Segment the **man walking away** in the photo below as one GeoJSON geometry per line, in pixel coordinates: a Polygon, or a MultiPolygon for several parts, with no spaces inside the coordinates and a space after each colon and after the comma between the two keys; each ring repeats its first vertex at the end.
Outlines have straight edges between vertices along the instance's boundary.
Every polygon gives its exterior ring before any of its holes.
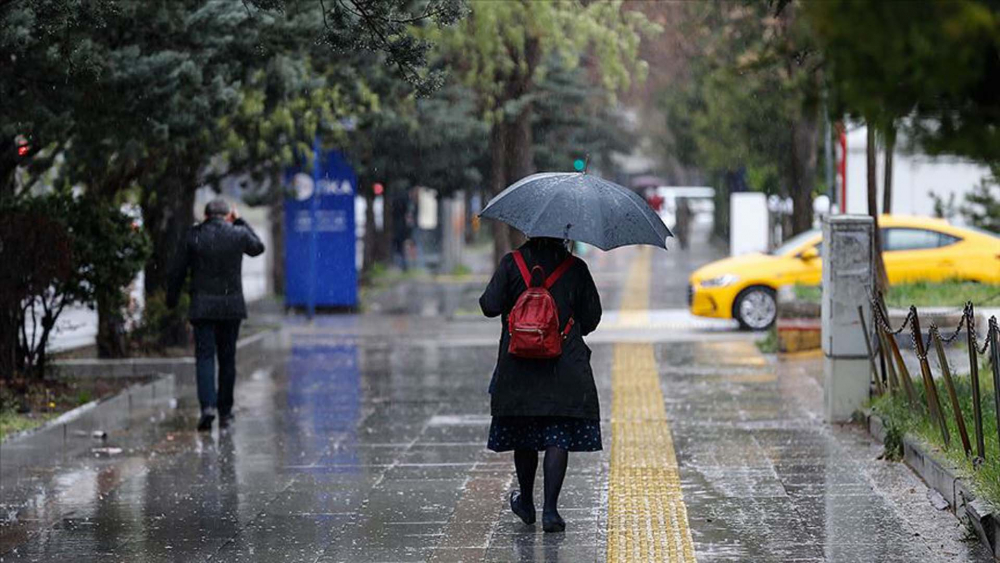
{"type": "Polygon", "coordinates": [[[198,397],[201,409],[198,431],[209,431],[216,416],[220,415],[220,428],[228,427],[232,421],[233,396],[236,373],[235,362],[236,343],[241,320],[248,316],[242,290],[242,255],[257,256],[263,253],[265,248],[252,229],[224,199],[218,198],[205,205],[205,221],[190,228],[171,276],[167,299],[168,306],[174,309],[189,270],[191,274],[189,319],[194,329],[198,397]],[[218,392],[216,388],[215,360],[217,356],[219,365],[218,392]]]}

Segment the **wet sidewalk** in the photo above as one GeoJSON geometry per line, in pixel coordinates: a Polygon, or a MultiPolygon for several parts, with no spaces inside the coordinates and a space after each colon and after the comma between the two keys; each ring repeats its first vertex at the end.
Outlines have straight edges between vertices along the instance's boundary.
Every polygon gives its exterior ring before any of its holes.
{"type": "Polygon", "coordinates": [[[681,315],[674,303],[684,295],[679,260],[704,260],[708,256],[648,255],[628,250],[589,256],[609,314],[606,324],[590,340],[603,414],[604,452],[572,455],[560,507],[568,525],[566,534],[543,534],[539,526],[526,527],[510,514],[504,497],[514,484],[511,457],[484,450],[489,420],[487,386],[496,354],[497,322],[474,318],[449,319],[415,314],[323,317],[310,326],[301,319],[287,319],[278,347],[241,360],[236,424],[228,432],[194,433],[196,407],[190,382],[180,382],[178,406],[170,415],[110,437],[107,445],[122,447],[120,455],[53,457],[51,463],[21,469],[0,463],[0,551],[3,561],[357,562],[454,561],[989,561],[977,544],[962,542],[964,531],[951,514],[933,509],[924,486],[904,465],[877,460],[882,448],[855,428],[830,427],[817,418],[822,406],[817,359],[776,362],[758,354],[748,334],[660,321],[681,315]]]}

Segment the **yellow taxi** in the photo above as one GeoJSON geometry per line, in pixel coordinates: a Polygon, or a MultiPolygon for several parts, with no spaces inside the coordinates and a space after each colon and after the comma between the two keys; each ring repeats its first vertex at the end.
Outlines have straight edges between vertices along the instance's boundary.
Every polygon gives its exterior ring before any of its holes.
{"type": "MultiPolygon", "coordinates": [[[[768,254],[752,254],[723,259],[701,267],[690,275],[689,302],[691,313],[698,316],[721,318],[735,318],[743,329],[759,330],[769,327],[777,316],[776,289],[788,284],[819,285],[821,280],[822,232],[816,229],[796,235],[768,254]]],[[[884,215],[879,220],[882,235],[883,257],[890,283],[955,280],[1000,284],[1000,236],[983,230],[952,226],[943,220],[924,217],[894,216],[884,215]]]]}

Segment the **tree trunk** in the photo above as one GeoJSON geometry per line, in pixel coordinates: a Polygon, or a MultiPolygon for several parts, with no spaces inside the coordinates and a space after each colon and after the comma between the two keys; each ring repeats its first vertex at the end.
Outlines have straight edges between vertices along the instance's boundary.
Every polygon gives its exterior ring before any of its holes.
{"type": "Polygon", "coordinates": [[[19,302],[10,295],[2,295],[0,299],[0,379],[8,380],[12,378],[17,369],[17,354],[19,323],[19,302]]]}
{"type": "MultiPolygon", "coordinates": [[[[507,127],[508,131],[507,155],[506,159],[508,183],[513,183],[525,177],[534,173],[533,142],[531,122],[532,114],[531,107],[527,106],[514,119],[507,127]]],[[[525,240],[524,234],[515,229],[509,229],[509,236],[512,249],[520,246],[525,240]]]]}
{"type": "Polygon", "coordinates": [[[272,187],[271,200],[268,213],[270,221],[270,245],[268,249],[271,263],[271,292],[275,295],[285,295],[285,246],[284,242],[285,232],[284,192],[280,188],[272,187]]]}
{"type": "MultiPolygon", "coordinates": [[[[168,173],[163,175],[156,190],[146,189],[143,199],[143,219],[152,244],[152,252],[145,265],[144,290],[147,304],[153,299],[162,299],[168,287],[170,272],[183,243],[187,230],[194,222],[194,200],[196,184],[195,174],[182,174],[173,176],[168,173]]],[[[160,344],[167,346],[184,345],[188,336],[182,314],[177,314],[166,320],[162,329],[160,344]]]]}
{"type": "MultiPolygon", "coordinates": [[[[502,123],[495,123],[492,128],[489,141],[490,161],[490,191],[492,196],[499,194],[507,185],[507,169],[506,162],[507,152],[506,148],[507,140],[507,127],[502,123]]],[[[503,256],[511,250],[508,226],[497,221],[491,221],[494,244],[494,260],[497,264],[503,256]]]]}
{"type": "Polygon", "coordinates": [[[818,124],[814,111],[811,116],[807,110],[801,119],[793,124],[791,133],[792,137],[790,163],[791,178],[789,182],[793,204],[791,231],[793,235],[812,229],[813,215],[813,207],[812,194],[816,175],[817,155],[818,148],[816,140],[818,124]]]}
{"type": "Polygon", "coordinates": [[[874,270],[873,274],[876,287],[880,292],[885,293],[888,288],[888,283],[882,253],[881,233],[878,222],[877,193],[877,171],[875,130],[869,122],[867,128],[866,156],[867,174],[867,197],[868,211],[874,222],[874,270]]]}
{"type": "Polygon", "coordinates": [[[893,156],[896,138],[896,132],[893,124],[889,124],[886,129],[885,134],[885,145],[884,149],[885,157],[885,163],[883,189],[883,201],[882,214],[892,214],[892,194],[893,156]]]}
{"type": "Polygon", "coordinates": [[[98,332],[96,340],[98,358],[121,358],[127,356],[127,349],[125,335],[125,319],[120,308],[116,307],[112,298],[103,291],[97,291],[98,332]]]}

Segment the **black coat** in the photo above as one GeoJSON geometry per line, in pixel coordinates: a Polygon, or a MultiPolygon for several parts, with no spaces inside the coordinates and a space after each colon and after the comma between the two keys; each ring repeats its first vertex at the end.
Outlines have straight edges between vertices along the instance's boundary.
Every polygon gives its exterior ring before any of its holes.
{"type": "MultiPolygon", "coordinates": [[[[563,345],[562,356],[551,360],[525,359],[510,356],[507,352],[509,344],[508,315],[526,286],[512,255],[507,253],[502,259],[480,301],[482,312],[489,317],[502,316],[502,329],[497,362],[490,387],[492,416],[562,416],[593,419],[600,418],[599,402],[590,362],[591,352],[582,339],[599,325],[602,312],[599,295],[586,263],[579,259],[559,279],[550,290],[557,304],[561,330],[572,315],[575,323],[563,345]]],[[[519,248],[529,269],[540,264],[548,276],[569,254],[561,244],[547,239],[534,239],[519,248]]]]}
{"type": "Polygon", "coordinates": [[[187,275],[191,271],[191,301],[188,315],[191,320],[205,320],[244,319],[247,315],[242,288],[242,255],[257,256],[264,252],[264,246],[249,225],[239,218],[231,224],[220,218],[210,218],[190,229],[172,272],[168,291],[167,302],[170,307],[175,306],[187,275]]]}

